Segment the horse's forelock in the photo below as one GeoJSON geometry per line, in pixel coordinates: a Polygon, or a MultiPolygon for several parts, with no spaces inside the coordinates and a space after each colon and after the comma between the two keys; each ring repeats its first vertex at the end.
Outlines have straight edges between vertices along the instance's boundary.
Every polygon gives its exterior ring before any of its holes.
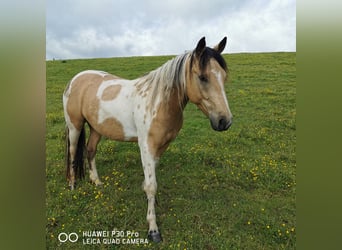
{"type": "MultiPolygon", "coordinates": [[[[203,71],[205,70],[207,65],[211,58],[214,58],[223,69],[224,69],[227,73],[228,69],[227,65],[222,55],[212,48],[206,47],[201,55],[199,59],[199,66],[201,71],[203,71]]],[[[192,67],[193,62],[193,58],[192,58],[190,66],[192,67]]],[[[195,53],[193,53],[193,56],[195,56],[195,53]]]]}

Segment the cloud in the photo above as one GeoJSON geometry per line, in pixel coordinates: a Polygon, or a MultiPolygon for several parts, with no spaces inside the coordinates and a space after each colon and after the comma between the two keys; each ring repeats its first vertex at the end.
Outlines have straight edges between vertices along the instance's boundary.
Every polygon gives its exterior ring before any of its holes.
{"type": "Polygon", "coordinates": [[[76,0],[72,1],[60,0],[47,2],[47,18],[46,55],[47,59],[58,58],[82,58],[172,54],[180,54],[186,50],[193,49],[200,38],[206,35],[208,44],[214,45],[224,37],[228,35],[228,47],[225,52],[272,51],[295,51],[295,1],[259,1],[245,0],[241,1],[223,0],[213,0],[202,3],[198,0],[176,0],[154,1],[150,0],[138,1],[131,0],[119,1],[102,0],[96,1],[76,0]]]}

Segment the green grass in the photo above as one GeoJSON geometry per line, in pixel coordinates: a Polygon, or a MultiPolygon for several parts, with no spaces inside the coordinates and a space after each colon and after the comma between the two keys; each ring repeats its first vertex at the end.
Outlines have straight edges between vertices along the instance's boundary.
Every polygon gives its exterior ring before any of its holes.
{"type": "Polygon", "coordinates": [[[67,83],[76,73],[86,69],[97,69],[107,71],[129,79],[134,79],[166,62],[171,56],[97,59],[81,60],[47,61],[46,134],[46,242],[48,249],[129,249],[134,248],[157,249],[296,249],[296,209],[295,205],[296,183],[296,159],[295,155],[296,137],[296,53],[257,53],[224,55],[230,71],[229,81],[225,84],[231,110],[234,116],[233,126],[227,131],[220,133],[212,130],[208,119],[192,104],[188,104],[184,113],[185,119],[183,127],[178,136],[161,158],[157,172],[158,190],[157,221],[163,237],[163,242],[158,244],[150,243],[146,245],[83,245],[82,238],[82,231],[104,230],[109,232],[114,229],[135,231],[139,233],[139,238],[146,238],[148,226],[145,220],[147,203],[141,187],[143,176],[138,146],[134,143],[122,143],[103,139],[99,145],[97,156],[97,164],[99,173],[104,185],[100,187],[96,187],[90,183],[87,175],[85,180],[79,184],[75,191],[69,191],[65,177],[64,154],[64,130],[65,126],[62,108],[62,94],[67,83]],[[60,232],[75,232],[79,234],[78,243],[59,243],[57,238],[60,232]]]}

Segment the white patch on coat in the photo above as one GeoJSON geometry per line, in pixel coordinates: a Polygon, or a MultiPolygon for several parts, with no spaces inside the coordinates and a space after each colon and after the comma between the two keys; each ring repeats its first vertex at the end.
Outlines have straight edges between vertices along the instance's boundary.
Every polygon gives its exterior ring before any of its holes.
{"type": "MultiPolygon", "coordinates": [[[[99,87],[97,92],[96,94],[97,98],[101,100],[104,90],[110,86],[122,86],[122,84],[118,83],[118,80],[106,80],[108,81],[103,81],[99,87]]],[[[122,81],[121,78],[120,80],[122,81]]]]}
{"type": "Polygon", "coordinates": [[[223,78],[221,72],[217,70],[213,69],[210,71],[213,73],[217,80],[221,89],[221,93],[224,99],[226,106],[228,110],[228,112],[231,116],[231,113],[225,91],[223,78]]]}
{"type": "Polygon", "coordinates": [[[107,119],[113,118],[123,125],[123,127],[125,140],[130,140],[130,138],[137,137],[137,128],[134,119],[134,112],[133,114],[134,106],[134,100],[131,95],[134,90],[134,86],[132,81],[120,79],[111,80],[105,81],[101,84],[97,91],[96,95],[99,101],[98,122],[99,124],[104,122],[107,119]],[[120,92],[115,99],[109,100],[103,100],[101,99],[103,92],[107,87],[112,85],[120,85],[121,87],[120,92]],[[129,98],[125,97],[129,96],[129,98]]]}

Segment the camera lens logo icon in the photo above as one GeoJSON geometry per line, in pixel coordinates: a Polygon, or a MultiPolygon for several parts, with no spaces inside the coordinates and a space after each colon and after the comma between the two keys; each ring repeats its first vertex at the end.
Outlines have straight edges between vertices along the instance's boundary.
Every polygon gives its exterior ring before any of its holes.
{"type": "Polygon", "coordinates": [[[74,243],[75,241],[76,243],[78,239],[78,235],[74,232],[73,232],[69,234],[68,234],[64,232],[63,232],[59,234],[58,237],[59,242],[62,242],[63,243],[68,241],[74,243]]]}

